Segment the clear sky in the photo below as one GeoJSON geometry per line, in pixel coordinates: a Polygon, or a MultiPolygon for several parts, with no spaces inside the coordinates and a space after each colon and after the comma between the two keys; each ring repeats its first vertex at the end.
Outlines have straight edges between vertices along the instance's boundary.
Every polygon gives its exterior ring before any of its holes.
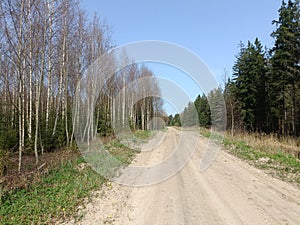
{"type": "MultiPolygon", "coordinates": [[[[281,0],[211,0],[207,1],[199,0],[187,0],[183,1],[175,0],[151,0],[147,1],[135,0],[113,0],[109,1],[97,0],[82,0],[82,5],[92,18],[94,11],[112,27],[112,40],[115,45],[122,45],[131,42],[146,40],[161,40],[175,43],[184,47],[192,51],[200,57],[208,66],[215,75],[220,83],[222,80],[222,75],[225,68],[231,76],[235,56],[239,50],[238,45],[240,41],[246,43],[248,40],[253,41],[257,37],[261,40],[262,44],[272,48],[274,40],[269,36],[275,28],[272,24],[272,20],[278,19],[278,10],[281,4],[281,0]]],[[[188,93],[192,100],[197,96],[198,90],[194,88],[189,88],[188,93]]],[[[161,71],[153,71],[161,75],[161,71]]],[[[186,84],[188,86],[188,80],[186,84]]]]}

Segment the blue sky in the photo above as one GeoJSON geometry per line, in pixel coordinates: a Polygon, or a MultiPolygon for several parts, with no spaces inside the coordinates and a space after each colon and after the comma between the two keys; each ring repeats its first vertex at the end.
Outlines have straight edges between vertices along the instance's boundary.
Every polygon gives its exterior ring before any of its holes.
{"type": "MultiPolygon", "coordinates": [[[[112,40],[115,45],[122,45],[131,42],[146,40],[161,40],[175,43],[190,50],[199,56],[208,66],[217,78],[219,82],[222,82],[222,75],[225,68],[231,76],[235,55],[239,52],[238,45],[240,41],[246,43],[248,40],[253,41],[257,37],[261,40],[262,44],[268,47],[273,46],[273,40],[270,36],[275,27],[271,24],[273,20],[278,18],[278,10],[281,4],[281,0],[212,0],[208,1],[196,0],[188,0],[184,1],[172,0],[150,0],[152,1],[130,0],[126,1],[120,0],[111,1],[93,0],[82,0],[82,6],[92,16],[95,12],[111,26],[112,32],[112,40]]],[[[187,80],[180,83],[183,85],[190,86],[187,91],[193,101],[199,91],[187,80]]],[[[161,74],[169,70],[158,71],[158,68],[153,67],[155,73],[161,74]]],[[[172,79],[171,74],[164,74],[167,78],[172,79]]],[[[178,75],[181,71],[177,71],[178,75]]]]}

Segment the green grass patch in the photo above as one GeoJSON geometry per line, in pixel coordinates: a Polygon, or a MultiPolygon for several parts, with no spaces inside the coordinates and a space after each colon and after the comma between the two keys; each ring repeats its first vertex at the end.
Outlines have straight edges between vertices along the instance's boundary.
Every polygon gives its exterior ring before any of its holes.
{"type": "Polygon", "coordinates": [[[166,132],[167,132],[168,128],[169,127],[163,127],[165,128],[161,129],[161,131],[166,132]]]}
{"type": "MultiPolygon", "coordinates": [[[[256,150],[249,145],[243,141],[237,141],[235,142],[231,142],[231,148],[230,148],[232,153],[237,156],[246,160],[257,160],[260,158],[266,157],[267,155],[267,154],[256,150]]],[[[225,142],[224,146],[228,148],[229,147],[228,142],[230,142],[230,141],[225,138],[223,142],[223,143],[225,142]]]]}
{"type": "MultiPolygon", "coordinates": [[[[222,143],[225,148],[232,154],[242,159],[247,161],[251,164],[258,168],[271,171],[271,173],[284,180],[291,181],[300,184],[300,163],[299,159],[292,155],[284,152],[280,149],[277,150],[277,152],[273,153],[268,152],[269,147],[264,145],[262,149],[256,149],[250,145],[252,144],[244,141],[238,140],[231,139],[233,138],[224,137],[222,143]],[[265,149],[267,151],[262,151],[265,149]]],[[[204,137],[213,139],[215,137],[211,137],[210,131],[204,129],[200,129],[200,134],[204,137]]]]}
{"type": "Polygon", "coordinates": [[[125,164],[130,164],[136,154],[140,152],[141,151],[134,150],[130,148],[129,148],[120,142],[119,140],[115,139],[107,145],[106,146],[109,150],[109,151],[114,157],[120,161],[125,164]]]}
{"type": "Polygon", "coordinates": [[[17,190],[6,194],[2,196],[2,204],[0,210],[0,224],[50,224],[57,220],[69,217],[75,215],[77,206],[82,202],[84,198],[88,197],[91,191],[100,187],[105,181],[105,179],[92,170],[90,167],[86,167],[81,170],[77,168],[79,164],[83,164],[84,160],[80,157],[73,161],[66,162],[57,169],[50,171],[47,175],[43,177],[39,183],[27,189],[17,190]]]}
{"type": "Polygon", "coordinates": [[[201,128],[200,129],[200,135],[206,138],[210,138],[211,134],[210,130],[205,129],[201,128]]]}
{"type": "Polygon", "coordinates": [[[286,168],[283,168],[287,171],[295,173],[298,172],[300,172],[300,164],[299,160],[295,157],[289,154],[285,154],[281,151],[278,151],[278,153],[271,155],[269,155],[269,159],[270,158],[276,161],[277,161],[286,168]]]}
{"type": "Polygon", "coordinates": [[[283,170],[286,172],[294,172],[292,173],[300,172],[300,164],[299,160],[295,157],[289,154],[285,153],[280,150],[274,154],[261,151],[255,149],[243,141],[236,141],[232,142],[225,138],[223,143],[226,148],[232,153],[240,158],[250,161],[253,161],[254,165],[260,168],[267,169],[283,170]]]}
{"type": "Polygon", "coordinates": [[[216,143],[219,143],[223,140],[223,136],[216,132],[210,132],[212,131],[207,129],[201,128],[200,129],[200,135],[206,138],[210,138],[210,140],[216,143]]]}
{"type": "Polygon", "coordinates": [[[133,133],[133,134],[136,138],[141,139],[143,140],[148,139],[151,137],[152,133],[151,131],[147,130],[138,130],[134,132],[133,133]]]}
{"type": "MultiPolygon", "coordinates": [[[[32,185],[26,189],[16,190],[3,194],[1,198],[0,215],[0,224],[52,224],[73,217],[77,217],[77,208],[86,198],[90,197],[93,190],[100,189],[103,183],[107,180],[94,171],[85,161],[82,157],[79,156],[74,159],[63,163],[55,169],[49,171],[47,175],[43,176],[38,183],[32,185]]],[[[137,151],[128,148],[117,140],[107,143],[107,148],[112,155],[123,163],[128,164],[130,163],[137,151]]]]}

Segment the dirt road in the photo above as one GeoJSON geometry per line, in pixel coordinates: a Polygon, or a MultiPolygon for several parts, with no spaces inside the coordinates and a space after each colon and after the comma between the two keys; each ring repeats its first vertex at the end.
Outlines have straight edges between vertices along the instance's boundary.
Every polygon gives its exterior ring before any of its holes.
{"type": "MultiPolygon", "coordinates": [[[[174,225],[229,224],[300,224],[300,190],[293,186],[272,177],[223,151],[220,152],[215,161],[207,171],[201,173],[196,169],[202,156],[206,140],[200,137],[194,156],[182,170],[171,178],[164,182],[146,187],[134,188],[120,185],[113,183],[108,183],[95,199],[84,208],[86,213],[79,224],[86,224],[151,225],[174,225]]],[[[134,163],[141,165],[145,163],[156,163],[165,158],[169,155],[180,136],[180,131],[169,128],[162,142],[155,150],[139,154],[134,163]]],[[[186,139],[187,145],[190,140],[186,139]]]]}

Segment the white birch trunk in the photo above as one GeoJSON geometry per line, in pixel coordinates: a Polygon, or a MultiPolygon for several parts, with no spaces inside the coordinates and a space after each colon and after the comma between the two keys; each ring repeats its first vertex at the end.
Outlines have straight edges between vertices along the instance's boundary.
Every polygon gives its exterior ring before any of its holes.
{"type": "Polygon", "coordinates": [[[52,43],[53,33],[53,1],[51,0],[49,1],[48,2],[48,6],[49,24],[49,37],[48,42],[49,46],[48,53],[48,81],[46,107],[46,132],[48,135],[49,125],[49,118],[50,108],[52,101],[52,58],[52,53],[53,47],[52,43]]]}
{"type": "Polygon", "coordinates": [[[122,74],[122,122],[121,120],[122,125],[121,126],[122,130],[124,129],[125,125],[125,114],[126,98],[126,90],[125,75],[125,70],[122,74]]]}
{"type": "Polygon", "coordinates": [[[32,140],[32,103],[33,99],[32,86],[32,77],[33,73],[32,60],[33,45],[32,40],[32,30],[31,11],[31,0],[29,0],[29,19],[30,22],[29,27],[29,48],[29,107],[28,124],[28,136],[30,143],[32,140]]]}
{"type": "Polygon", "coordinates": [[[22,63],[22,59],[23,59],[22,55],[23,41],[22,42],[23,34],[23,18],[24,4],[24,0],[22,0],[21,3],[21,14],[19,20],[19,26],[18,47],[18,63],[19,83],[19,94],[18,98],[19,118],[19,161],[18,168],[19,172],[21,170],[22,160],[22,153],[24,149],[24,141],[25,137],[24,128],[25,124],[24,111],[24,75],[22,63]]]}

